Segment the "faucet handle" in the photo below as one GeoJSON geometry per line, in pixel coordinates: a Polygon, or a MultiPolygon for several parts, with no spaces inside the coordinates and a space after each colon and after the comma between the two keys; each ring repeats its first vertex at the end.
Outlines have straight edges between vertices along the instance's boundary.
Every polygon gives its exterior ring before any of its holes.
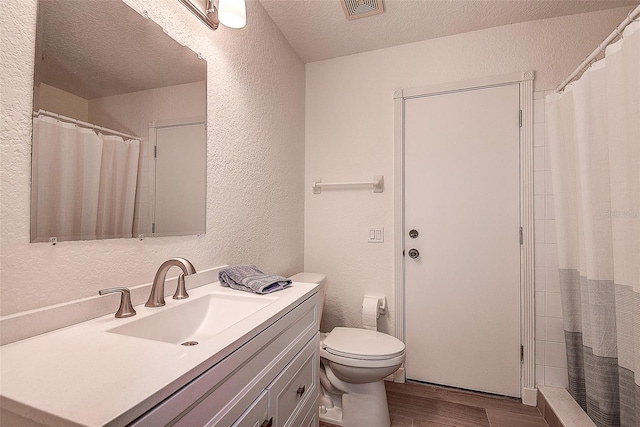
{"type": "Polygon", "coordinates": [[[185,282],[185,277],[184,273],[181,273],[178,277],[176,290],[173,296],[173,299],[184,299],[189,298],[189,294],[187,292],[185,282]]]}
{"type": "Polygon", "coordinates": [[[136,312],[132,305],[130,296],[130,292],[128,288],[121,287],[112,288],[104,289],[99,291],[99,295],[104,295],[114,293],[121,293],[121,298],[120,305],[117,312],[115,314],[115,318],[123,318],[130,317],[136,315],[136,312]]]}

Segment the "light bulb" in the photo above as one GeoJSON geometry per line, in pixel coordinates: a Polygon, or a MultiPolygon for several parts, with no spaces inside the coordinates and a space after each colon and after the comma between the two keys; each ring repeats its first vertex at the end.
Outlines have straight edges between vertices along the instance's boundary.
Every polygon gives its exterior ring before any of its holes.
{"type": "Polygon", "coordinates": [[[231,28],[243,28],[246,24],[246,6],[244,0],[219,0],[218,7],[218,20],[224,25],[231,28]]]}

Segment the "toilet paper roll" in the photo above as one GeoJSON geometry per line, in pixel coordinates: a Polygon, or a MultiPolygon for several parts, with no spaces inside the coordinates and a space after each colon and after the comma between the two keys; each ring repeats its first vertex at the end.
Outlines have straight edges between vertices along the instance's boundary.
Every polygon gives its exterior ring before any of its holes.
{"type": "Polygon", "coordinates": [[[363,301],[362,308],[362,316],[363,328],[371,330],[377,330],[377,320],[379,316],[379,309],[380,301],[379,297],[365,296],[363,301]]]}

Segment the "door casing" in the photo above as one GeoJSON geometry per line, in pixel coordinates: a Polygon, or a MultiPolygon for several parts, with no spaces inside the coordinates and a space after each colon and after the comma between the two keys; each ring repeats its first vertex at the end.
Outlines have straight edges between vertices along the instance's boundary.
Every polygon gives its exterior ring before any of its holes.
{"type": "MultiPolygon", "coordinates": [[[[520,106],[522,120],[520,130],[520,210],[523,241],[521,247],[521,341],[522,345],[521,394],[523,404],[535,406],[537,398],[537,392],[535,386],[535,343],[534,332],[535,322],[534,299],[534,237],[533,202],[534,198],[533,179],[533,70],[506,75],[490,77],[470,81],[449,83],[440,85],[396,90],[394,94],[394,248],[395,258],[394,262],[396,274],[395,283],[396,294],[395,303],[395,336],[405,342],[405,275],[403,258],[404,242],[404,106],[405,100],[411,97],[440,94],[464,90],[516,83],[520,85],[520,106]]],[[[396,377],[396,381],[404,381],[404,372],[402,367],[396,377]]]]}
{"type": "MultiPolygon", "coordinates": [[[[201,197],[197,198],[197,203],[192,207],[199,213],[192,217],[191,226],[186,226],[181,229],[184,231],[176,232],[172,231],[168,232],[159,225],[157,220],[158,206],[158,175],[164,172],[159,170],[157,154],[153,156],[153,161],[150,166],[153,178],[152,205],[152,216],[151,220],[153,225],[151,236],[164,236],[194,234],[202,234],[206,233],[206,193],[207,181],[206,177],[207,161],[206,155],[207,151],[206,136],[207,129],[205,117],[192,117],[188,118],[163,120],[154,121],[149,123],[149,139],[150,145],[157,148],[159,141],[159,132],[169,129],[177,129],[198,126],[202,126],[204,133],[204,139],[201,153],[201,162],[197,161],[196,168],[204,168],[203,182],[198,178],[197,182],[191,187],[184,189],[193,191],[197,189],[201,197]]],[[[164,173],[180,173],[181,168],[176,169],[175,165],[170,161],[165,163],[165,169],[164,173]]],[[[179,204],[176,206],[183,206],[183,204],[179,204]]]]}

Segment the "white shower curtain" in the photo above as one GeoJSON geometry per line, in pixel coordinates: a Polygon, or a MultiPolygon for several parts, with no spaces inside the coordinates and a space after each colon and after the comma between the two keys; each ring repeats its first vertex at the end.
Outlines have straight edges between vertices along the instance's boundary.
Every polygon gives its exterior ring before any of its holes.
{"type": "Polygon", "coordinates": [[[124,140],[120,137],[97,135],[93,130],[45,116],[40,116],[33,119],[32,190],[31,228],[33,242],[48,241],[50,237],[56,237],[60,240],[83,240],[118,237],[132,237],[132,230],[139,148],[139,140],[124,140]]]}
{"type": "Polygon", "coordinates": [[[140,144],[138,140],[125,140],[117,136],[107,136],[99,134],[103,141],[103,151],[100,172],[100,181],[98,201],[97,238],[132,237],[139,154],[140,144]]]}
{"type": "Polygon", "coordinates": [[[546,98],[547,138],[550,147],[564,324],[569,376],[569,390],[598,426],[620,426],[637,427],[640,423],[640,22],[626,27],[623,39],[607,48],[605,59],[597,62],[577,81],[568,86],[563,92],[546,98]]]}

